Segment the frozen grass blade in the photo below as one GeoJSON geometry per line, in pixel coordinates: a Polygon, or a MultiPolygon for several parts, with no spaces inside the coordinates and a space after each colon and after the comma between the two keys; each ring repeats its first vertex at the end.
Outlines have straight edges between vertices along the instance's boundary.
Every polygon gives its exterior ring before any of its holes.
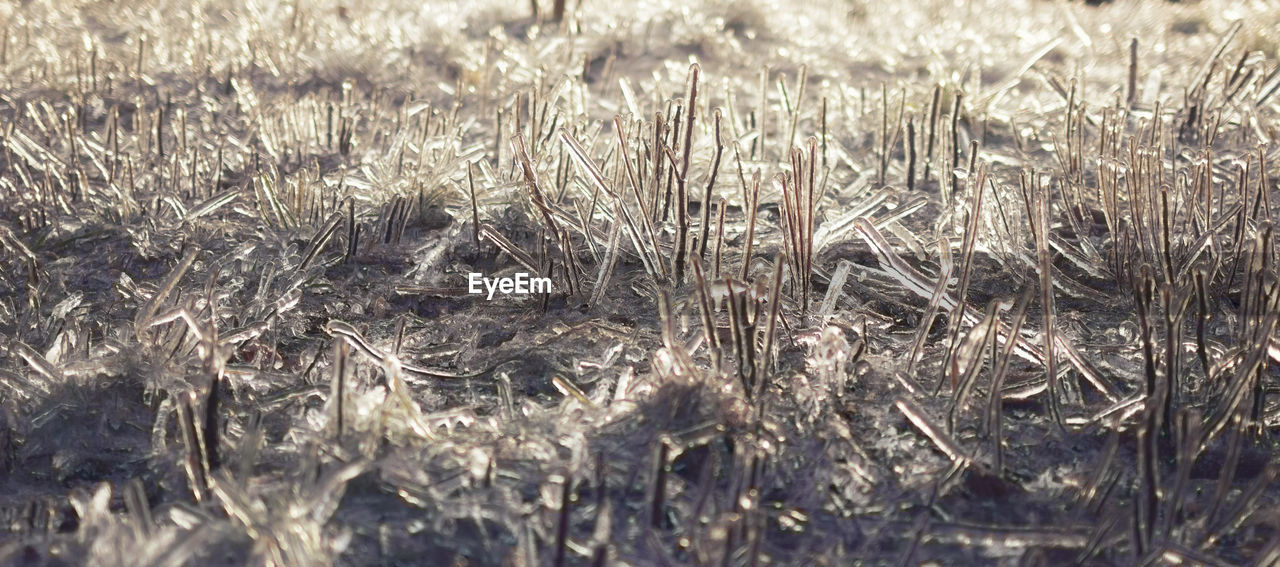
{"type": "Polygon", "coordinates": [[[211,472],[221,467],[222,461],[220,451],[220,430],[218,420],[220,409],[220,384],[222,380],[220,372],[211,374],[204,401],[204,411],[201,440],[203,444],[207,470],[211,472]]]}
{"type": "MultiPolygon", "coordinates": [[[[970,193],[970,203],[962,246],[959,279],[956,295],[959,304],[965,304],[972,275],[972,264],[979,224],[982,214],[982,207],[987,170],[986,164],[977,162],[979,146],[975,140],[970,147],[970,165],[966,179],[973,180],[971,184],[967,183],[966,187],[970,193]]],[[[963,319],[963,312],[958,314],[953,311],[948,352],[948,367],[954,355],[959,342],[960,325],[963,319]]],[[[935,392],[940,392],[944,383],[940,380],[935,392]]],[[[952,388],[957,385],[953,381],[952,388]]]]}
{"type": "MultiPolygon", "coordinates": [[[[391,364],[390,360],[396,356],[383,352],[367,342],[361,333],[349,324],[338,320],[330,320],[325,327],[325,331],[332,336],[343,339],[352,347],[381,366],[391,364]]],[[[403,371],[417,376],[437,380],[462,380],[473,379],[488,374],[496,364],[487,369],[472,373],[458,373],[418,366],[401,362],[397,358],[394,362],[394,373],[398,377],[403,371]]]]}
{"type": "Polygon", "coordinates": [[[1257,508],[1261,506],[1260,500],[1263,493],[1268,487],[1272,485],[1280,474],[1280,468],[1273,463],[1268,463],[1263,470],[1237,499],[1233,507],[1223,515],[1221,519],[1210,525],[1209,532],[1200,545],[1201,549],[1212,547],[1225,534],[1240,527],[1257,508]]]}
{"type": "Polygon", "coordinates": [[[722,256],[724,240],[724,232],[725,210],[727,206],[726,199],[722,197],[719,202],[717,218],[716,245],[714,252],[713,260],[714,270],[713,275],[716,279],[720,277],[722,256]]]}
{"type": "Polygon", "coordinates": [[[745,203],[746,211],[746,233],[744,239],[744,245],[742,265],[739,277],[744,281],[748,280],[754,243],[756,221],[758,213],[761,183],[761,171],[757,169],[753,174],[749,196],[745,203]]]}
{"type": "Polygon", "coordinates": [[[339,211],[332,214],[323,226],[317,231],[315,235],[309,243],[298,266],[299,271],[306,270],[311,263],[324,248],[341,225],[343,218],[343,213],[339,211]]]}
{"type": "Polygon", "coordinates": [[[47,395],[54,386],[64,383],[64,375],[58,367],[52,364],[42,355],[26,344],[20,341],[11,342],[10,348],[34,370],[46,379],[42,382],[25,382],[36,386],[40,393],[47,395]]]}
{"type": "Polygon", "coordinates": [[[1060,428],[1064,427],[1059,404],[1058,378],[1056,368],[1055,336],[1057,329],[1055,319],[1055,307],[1052,283],[1052,265],[1049,250],[1049,212],[1050,190],[1048,186],[1043,184],[1033,170],[1029,176],[1031,180],[1030,192],[1033,196],[1035,211],[1033,226],[1038,270],[1040,277],[1040,298],[1042,312],[1046,377],[1047,381],[1047,402],[1051,418],[1060,428]]]}
{"type": "Polygon", "coordinates": [[[481,226],[480,234],[487,238],[523,266],[534,273],[542,273],[536,266],[533,257],[508,239],[495,229],[486,223],[481,226]]]}
{"type": "Polygon", "coordinates": [[[666,513],[664,505],[666,494],[666,480],[669,473],[668,454],[670,441],[665,437],[661,437],[657,442],[654,452],[650,489],[649,526],[655,529],[662,529],[666,524],[666,513]]]}
{"type": "Polygon", "coordinates": [[[334,437],[340,439],[345,429],[344,424],[346,389],[346,368],[349,355],[349,344],[345,341],[336,341],[334,347],[334,357],[330,393],[330,402],[332,414],[333,432],[334,437]]]}
{"type": "MultiPolygon", "coordinates": [[[[984,429],[988,432],[994,443],[994,469],[997,475],[1003,475],[1003,423],[1003,389],[1013,352],[1026,315],[1026,310],[1031,298],[1030,290],[1023,293],[1015,303],[1004,345],[992,370],[991,389],[984,421],[984,429]]],[[[1000,341],[997,330],[996,342],[1000,341]]]]}
{"type": "MultiPolygon", "coordinates": [[[[567,556],[568,546],[568,535],[570,524],[570,507],[572,496],[572,476],[567,476],[561,479],[562,485],[556,533],[556,550],[553,563],[556,567],[564,566],[567,556]]],[[[562,13],[564,0],[557,0],[557,8],[562,13]]]]}
{"type": "Polygon", "coordinates": [[[939,240],[939,261],[940,265],[939,276],[933,290],[928,299],[928,305],[908,355],[908,374],[914,374],[915,366],[919,360],[923,350],[924,344],[932,327],[948,285],[951,279],[953,268],[952,254],[950,244],[944,240],[939,240]]]}
{"type": "MultiPolygon", "coordinates": [[[[768,301],[769,311],[763,338],[763,346],[758,357],[759,363],[759,368],[756,372],[757,379],[756,388],[756,396],[762,394],[766,386],[764,378],[771,374],[771,366],[777,324],[781,307],[781,295],[783,264],[786,260],[786,256],[779,256],[774,263],[775,267],[771,283],[771,294],[768,301]]],[[[749,347],[754,348],[754,339],[749,347]]]]}
{"type": "Polygon", "coordinates": [[[907,135],[906,142],[908,157],[906,186],[908,192],[915,191],[915,176],[917,156],[916,155],[916,130],[914,121],[914,117],[909,115],[907,119],[907,135]]]}
{"type": "Polygon", "coordinates": [[[200,218],[209,215],[213,213],[222,207],[236,200],[239,195],[239,188],[232,188],[224,191],[208,199],[189,211],[185,217],[188,221],[200,218]]]}
{"type": "Polygon", "coordinates": [[[182,258],[168,276],[157,291],[139,311],[134,322],[136,335],[141,339],[146,337],[145,330],[152,325],[155,316],[161,306],[194,262],[199,251],[196,247],[188,247],[182,258]]]}
{"type": "Polygon", "coordinates": [[[729,318],[735,359],[737,363],[737,374],[745,395],[749,397],[754,393],[754,386],[757,374],[755,345],[756,323],[748,309],[747,290],[737,291],[733,280],[726,277],[725,282],[727,291],[729,318]]]}
{"type": "Polygon", "coordinates": [[[934,157],[934,153],[939,116],[942,88],[940,85],[936,85],[933,90],[932,103],[931,101],[928,123],[928,134],[925,146],[925,162],[922,180],[927,183],[930,176],[930,170],[933,164],[934,157]]]}
{"type": "Polygon", "coordinates": [[[781,177],[775,182],[781,186],[784,241],[787,248],[787,257],[790,261],[793,293],[797,295],[801,305],[801,312],[807,312],[812,279],[812,266],[814,235],[814,176],[816,148],[816,141],[810,138],[807,153],[797,149],[791,153],[792,173],[791,178],[781,177]]]}
{"type": "Polygon", "coordinates": [[[967,464],[969,460],[962,448],[953,438],[931,421],[925,413],[913,402],[906,398],[900,397],[895,400],[895,407],[927,438],[933,443],[936,448],[955,463],[962,464],[967,464]]]}
{"type": "Polygon", "coordinates": [[[991,341],[995,332],[998,312],[1008,307],[1007,303],[1000,300],[993,300],[988,306],[984,318],[976,325],[970,329],[962,344],[958,347],[952,359],[949,371],[952,383],[956,385],[948,410],[947,421],[947,432],[954,435],[956,414],[966,403],[971,393],[978,374],[983,366],[982,360],[985,355],[987,346],[991,341]]]}
{"type": "Polygon", "coordinates": [[[684,282],[684,272],[688,251],[688,231],[689,227],[688,216],[686,179],[682,176],[674,175],[680,166],[676,157],[669,147],[664,147],[664,151],[673,171],[677,191],[676,196],[677,209],[676,210],[675,239],[672,262],[672,273],[677,284],[684,282]]]}
{"type": "MultiPolygon", "coordinates": [[[[621,158],[626,168],[627,177],[641,214],[642,225],[653,253],[648,259],[648,264],[661,271],[661,279],[666,279],[665,266],[658,260],[661,256],[658,247],[656,234],[650,214],[641,195],[641,184],[629,157],[627,144],[620,119],[615,116],[614,124],[619,140],[619,149],[621,158]]],[[[583,167],[594,168],[593,164],[585,156],[585,152],[581,151],[576,142],[569,138],[570,145],[574,156],[583,167]]],[[[637,252],[643,256],[646,252],[641,252],[641,248],[637,245],[637,252]]],[[[638,235],[632,234],[637,243],[641,240],[638,235]]],[[[597,180],[597,173],[592,173],[592,179],[597,180]]],[[[619,201],[619,208],[623,206],[619,201]]]]}
{"type": "Polygon", "coordinates": [[[707,289],[707,281],[704,276],[700,262],[694,261],[693,265],[698,299],[704,334],[708,344],[708,351],[711,355],[713,366],[718,372],[722,364],[718,330],[715,320],[715,316],[707,289]]]}
{"type": "MultiPolygon", "coordinates": [[[[622,223],[615,218],[604,255],[604,261],[600,265],[592,295],[589,300],[589,305],[594,305],[600,302],[608,288],[609,283],[615,269],[620,247],[622,230],[622,223]]],[[[646,268],[650,264],[646,263],[646,268]]]]}
{"type": "Polygon", "coordinates": [[[845,260],[841,260],[838,264],[836,270],[832,275],[826,293],[819,309],[818,319],[819,325],[824,325],[830,320],[834,313],[839,299],[843,294],[843,290],[849,274],[853,266],[852,262],[845,260]]]}
{"type": "Polygon", "coordinates": [[[480,229],[479,208],[477,202],[474,179],[474,165],[468,161],[467,168],[467,180],[472,212],[473,228],[473,238],[474,242],[478,247],[480,244],[480,229]]]}
{"type": "Polygon", "coordinates": [[[201,431],[195,424],[194,395],[189,395],[176,403],[177,409],[178,425],[181,433],[185,454],[183,466],[192,496],[197,503],[203,502],[207,496],[208,485],[207,480],[208,469],[203,446],[200,440],[201,431]]]}
{"type": "Polygon", "coordinates": [[[701,258],[705,258],[710,226],[710,210],[714,188],[724,148],[721,135],[721,113],[718,108],[714,114],[714,128],[715,152],[711,167],[708,183],[704,193],[700,209],[701,214],[697,256],[701,258]]]}

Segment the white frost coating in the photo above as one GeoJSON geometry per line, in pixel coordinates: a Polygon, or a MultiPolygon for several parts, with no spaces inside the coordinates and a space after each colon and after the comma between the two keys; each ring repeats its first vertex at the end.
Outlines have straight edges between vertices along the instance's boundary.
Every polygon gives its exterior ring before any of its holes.
{"type": "Polygon", "coordinates": [[[1239,471],[1257,469],[1258,449],[1228,450],[1238,414],[1274,424],[1274,377],[1252,364],[1280,361],[1269,297],[1276,257],[1253,263],[1274,206],[1280,7],[1264,2],[919,1],[658,0],[621,3],[569,1],[564,22],[553,21],[554,2],[165,0],[110,2],[0,1],[0,496],[0,564],[420,564],[776,564],[1125,564],[1162,553],[1188,563],[1275,562],[1266,519],[1249,513],[1280,498],[1266,475],[1240,473],[1207,490],[1174,447],[1189,431],[1213,432],[1196,467],[1243,455],[1239,471]],[[986,321],[984,309],[1038,284],[1021,174],[1033,168],[1045,180],[1052,216],[1046,233],[1060,326],[1054,334],[1063,384],[1085,378],[1093,388],[1064,397],[1065,431],[1054,430],[1039,408],[1046,394],[1039,300],[1032,300],[1001,389],[994,386],[988,348],[1007,344],[1008,315],[986,321]],[[788,150],[815,141],[813,272],[825,298],[804,313],[787,285],[775,296],[769,280],[783,243],[777,177],[794,173],[788,150]],[[1159,433],[1158,486],[1145,486],[1132,436],[1149,422],[1146,375],[1131,285],[1144,262],[1186,309],[1182,326],[1161,321],[1169,307],[1156,284],[1150,313],[1158,379],[1179,372],[1169,434],[1159,433]],[[969,225],[976,227],[973,280],[961,298],[947,260],[969,225]],[[681,206],[695,235],[708,234],[705,256],[677,248],[681,206]],[[984,187],[970,187],[970,141],[990,174],[984,187]],[[1209,271],[1204,344],[1194,277],[1209,271]],[[695,262],[706,278],[707,320],[691,273],[695,262]],[[954,403],[947,371],[967,380],[965,401],[954,403]],[[1171,237],[1131,233],[1169,217],[1171,237]],[[756,213],[751,257],[743,259],[747,214],[756,213]],[[762,190],[753,212],[744,201],[758,172],[762,190]],[[724,158],[713,174],[717,112],[724,158]],[[353,347],[337,374],[334,341],[353,347]],[[1147,495],[1149,526],[1129,519],[1147,495]],[[976,342],[973,325],[994,331],[994,344],[976,342]],[[1131,39],[1137,38],[1136,81],[1129,85],[1131,39]],[[1146,194],[1139,176],[1162,173],[1146,194]],[[955,406],[955,431],[941,417],[955,406]]]}

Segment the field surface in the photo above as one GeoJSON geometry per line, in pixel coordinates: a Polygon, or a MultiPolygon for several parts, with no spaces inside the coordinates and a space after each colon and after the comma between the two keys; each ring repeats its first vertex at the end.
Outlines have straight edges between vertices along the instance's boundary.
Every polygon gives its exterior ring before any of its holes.
{"type": "Polygon", "coordinates": [[[92,1],[27,0],[0,4],[0,565],[1274,565],[1280,562],[1278,267],[1277,239],[1280,6],[1265,2],[860,1],[830,2],[501,2],[180,0],[92,1]],[[470,276],[548,278],[550,293],[469,294],[470,276]]]}

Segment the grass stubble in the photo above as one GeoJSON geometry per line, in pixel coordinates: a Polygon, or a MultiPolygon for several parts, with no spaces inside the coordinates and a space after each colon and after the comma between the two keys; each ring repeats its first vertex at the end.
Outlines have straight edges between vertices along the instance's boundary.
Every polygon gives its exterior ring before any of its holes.
{"type": "Polygon", "coordinates": [[[52,559],[91,564],[415,562],[426,555],[482,564],[794,564],[810,558],[873,564],[1273,564],[1280,559],[1274,441],[1280,307],[1273,211],[1277,64],[1272,9],[1243,19],[1208,2],[1193,5],[1033,3],[1002,7],[1001,25],[951,3],[922,8],[865,6],[842,13],[771,6],[632,6],[645,25],[619,26],[620,11],[558,0],[549,8],[450,8],[434,23],[393,2],[383,12],[311,3],[173,12],[165,2],[143,3],[73,41],[36,31],[53,20],[93,16],[94,8],[36,4],[6,8],[0,51],[0,291],[0,562],[52,559]],[[485,301],[465,293],[467,272],[551,278],[553,294],[485,301]],[[903,16],[939,18],[924,54],[892,47],[903,16]],[[981,45],[1022,66],[984,63],[955,47],[981,45]],[[851,30],[866,33],[855,48],[819,51],[813,38],[837,42],[851,30]],[[889,52],[921,62],[919,74],[894,69],[889,52]],[[159,23],[143,32],[125,25],[130,16],[159,23]],[[1136,32],[1163,29],[1161,50],[1136,32]]]}

